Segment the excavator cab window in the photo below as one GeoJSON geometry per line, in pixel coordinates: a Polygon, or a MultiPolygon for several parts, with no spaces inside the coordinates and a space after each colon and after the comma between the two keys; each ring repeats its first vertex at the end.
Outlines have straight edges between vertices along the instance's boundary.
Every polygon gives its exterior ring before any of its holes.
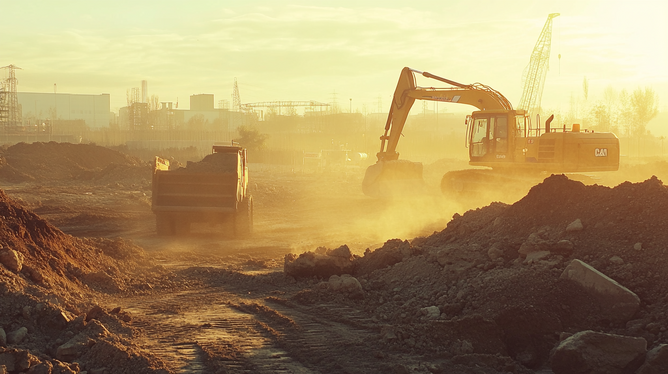
{"type": "Polygon", "coordinates": [[[498,154],[503,154],[507,153],[508,149],[508,133],[507,116],[501,116],[493,118],[495,125],[495,152],[498,154]]]}
{"type": "Polygon", "coordinates": [[[476,118],[474,121],[472,130],[471,139],[471,146],[470,155],[473,157],[480,157],[484,156],[487,152],[487,147],[488,139],[487,141],[488,131],[488,118],[476,118]]]}
{"type": "Polygon", "coordinates": [[[525,137],[526,131],[526,117],[521,115],[518,115],[514,118],[516,118],[516,133],[515,137],[525,137]]]}

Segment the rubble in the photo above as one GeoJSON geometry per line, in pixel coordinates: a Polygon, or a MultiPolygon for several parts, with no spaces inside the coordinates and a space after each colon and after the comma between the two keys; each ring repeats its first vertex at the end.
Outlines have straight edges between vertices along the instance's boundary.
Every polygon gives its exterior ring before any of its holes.
{"type": "Polygon", "coordinates": [[[285,274],[296,278],[315,277],[323,278],[327,279],[333,275],[351,274],[353,271],[353,256],[348,247],[345,245],[333,250],[318,251],[321,253],[311,252],[306,252],[299,255],[289,254],[285,255],[284,262],[284,270],[285,274]]]}

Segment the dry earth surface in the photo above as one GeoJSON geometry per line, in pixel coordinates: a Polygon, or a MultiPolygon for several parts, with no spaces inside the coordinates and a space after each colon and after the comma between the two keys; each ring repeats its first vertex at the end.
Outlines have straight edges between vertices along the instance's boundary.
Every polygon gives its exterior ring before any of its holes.
{"type": "Polygon", "coordinates": [[[588,186],[563,176],[551,176],[534,188],[520,187],[495,204],[486,196],[471,202],[441,196],[438,181],[446,171],[467,168],[463,161],[445,160],[424,167],[428,190],[424,195],[397,201],[372,200],[362,195],[360,185],[365,169],[358,165],[319,170],[256,164],[250,165],[251,189],[255,203],[255,234],[245,241],[232,238],[229,228],[200,225],[185,237],[156,237],[151,202],[151,168],[150,161],[96,145],[47,143],[21,144],[1,149],[0,168],[0,296],[0,363],[11,373],[505,373],[551,373],[550,353],[565,338],[584,329],[646,339],[648,349],[668,342],[666,285],[668,191],[661,181],[668,177],[668,163],[659,160],[624,166],[621,172],[587,176],[588,186]],[[629,320],[619,321],[604,317],[599,304],[571,282],[559,278],[572,259],[581,259],[634,292],[640,299],[640,308],[629,320]],[[305,252],[344,254],[359,288],[336,288],[327,271],[304,277],[286,274],[283,266],[305,252]],[[576,231],[566,228],[578,218],[583,226],[576,231]]]}

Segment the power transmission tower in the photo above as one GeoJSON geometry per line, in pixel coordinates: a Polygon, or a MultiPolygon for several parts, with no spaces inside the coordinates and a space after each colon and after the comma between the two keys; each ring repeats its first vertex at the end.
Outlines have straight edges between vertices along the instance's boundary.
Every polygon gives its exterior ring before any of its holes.
{"type": "Polygon", "coordinates": [[[531,55],[529,64],[523,74],[523,83],[524,87],[518,108],[528,111],[530,116],[540,111],[541,102],[543,89],[547,71],[549,68],[549,61],[551,46],[552,24],[552,20],[561,14],[552,12],[548,17],[531,55]]]}
{"type": "Polygon", "coordinates": [[[237,78],[235,76],[234,81],[232,97],[233,110],[236,111],[241,111],[241,104],[240,95],[237,82],[237,78]]]}
{"type": "Polygon", "coordinates": [[[15,70],[20,68],[13,65],[9,65],[1,68],[9,70],[8,78],[4,81],[0,87],[0,127],[5,133],[14,131],[21,125],[21,121],[19,111],[17,89],[18,81],[15,75],[15,70]]]}

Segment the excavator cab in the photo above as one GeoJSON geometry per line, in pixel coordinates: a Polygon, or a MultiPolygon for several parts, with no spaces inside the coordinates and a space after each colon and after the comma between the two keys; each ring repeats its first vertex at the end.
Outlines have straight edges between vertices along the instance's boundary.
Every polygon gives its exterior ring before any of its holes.
{"type": "Polygon", "coordinates": [[[491,166],[495,164],[499,164],[515,162],[518,158],[522,156],[526,145],[527,125],[528,119],[524,111],[518,110],[492,110],[488,111],[477,111],[467,118],[467,142],[469,149],[469,156],[471,165],[491,166]]]}

